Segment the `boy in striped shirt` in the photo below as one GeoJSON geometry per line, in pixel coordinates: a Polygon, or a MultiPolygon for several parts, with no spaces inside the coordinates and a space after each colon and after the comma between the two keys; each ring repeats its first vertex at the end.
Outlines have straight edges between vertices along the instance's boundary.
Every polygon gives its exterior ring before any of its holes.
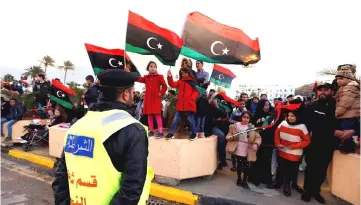
{"type": "Polygon", "coordinates": [[[278,166],[279,175],[284,181],[284,196],[291,196],[291,182],[293,178],[295,178],[298,172],[299,162],[301,158],[303,153],[303,149],[309,145],[310,141],[310,137],[307,129],[305,125],[301,123],[298,114],[299,111],[288,111],[286,114],[286,119],[278,127],[275,132],[275,145],[278,149],[278,158],[279,168],[278,166]]]}

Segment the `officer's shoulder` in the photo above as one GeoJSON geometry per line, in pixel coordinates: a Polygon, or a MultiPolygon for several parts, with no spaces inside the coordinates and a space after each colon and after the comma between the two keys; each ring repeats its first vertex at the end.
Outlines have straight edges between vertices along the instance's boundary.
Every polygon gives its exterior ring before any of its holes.
{"type": "Polygon", "coordinates": [[[129,133],[141,132],[145,132],[145,128],[141,125],[143,124],[137,123],[133,123],[123,128],[121,131],[129,133]]]}

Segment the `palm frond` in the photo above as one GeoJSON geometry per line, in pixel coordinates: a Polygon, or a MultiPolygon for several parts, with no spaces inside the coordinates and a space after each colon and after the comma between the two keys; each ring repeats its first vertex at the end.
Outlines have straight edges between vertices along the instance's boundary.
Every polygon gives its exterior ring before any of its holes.
{"type": "Polygon", "coordinates": [[[318,72],[319,75],[336,75],[337,73],[337,69],[328,68],[324,68],[326,69],[323,69],[319,71],[318,72]]]}

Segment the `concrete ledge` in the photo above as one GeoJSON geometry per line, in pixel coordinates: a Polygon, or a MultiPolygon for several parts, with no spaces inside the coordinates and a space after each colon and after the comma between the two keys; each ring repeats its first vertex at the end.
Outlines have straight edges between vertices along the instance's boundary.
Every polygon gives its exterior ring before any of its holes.
{"type": "Polygon", "coordinates": [[[171,187],[163,186],[152,182],[151,186],[150,195],[161,198],[167,200],[185,204],[190,205],[194,205],[198,204],[198,196],[193,194],[192,192],[182,190],[171,187]]]}
{"type": "Polygon", "coordinates": [[[45,166],[51,168],[53,168],[56,161],[57,160],[46,157],[23,151],[15,149],[11,149],[13,150],[9,150],[8,154],[11,156],[29,161],[37,164],[45,166]]]}
{"type": "MultiPolygon", "coordinates": [[[[217,136],[212,136],[205,138],[197,139],[193,141],[184,138],[188,136],[183,134],[175,139],[169,140],[163,139],[157,139],[153,137],[149,138],[149,165],[153,168],[155,175],[155,179],[168,179],[181,180],[213,175],[217,167],[217,136]]],[[[160,181],[159,181],[159,183],[165,183],[160,181]]]]}
{"type": "Polygon", "coordinates": [[[59,125],[56,125],[49,128],[49,155],[55,157],[60,158],[63,150],[64,145],[64,141],[65,135],[68,130],[68,128],[62,128],[57,126],[59,125]]]}
{"type": "Polygon", "coordinates": [[[337,150],[333,154],[331,177],[330,183],[331,189],[331,193],[344,200],[356,205],[360,204],[360,154],[342,154],[337,150]]]}

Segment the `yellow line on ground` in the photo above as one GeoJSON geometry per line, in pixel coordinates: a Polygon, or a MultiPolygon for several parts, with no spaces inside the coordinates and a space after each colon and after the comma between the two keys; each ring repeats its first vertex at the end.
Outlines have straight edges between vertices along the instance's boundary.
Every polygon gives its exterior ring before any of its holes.
{"type": "Polygon", "coordinates": [[[41,165],[51,168],[53,168],[56,160],[46,157],[31,153],[15,149],[11,149],[13,150],[9,150],[9,155],[17,158],[24,159],[31,162],[41,165]]]}
{"type": "MultiPolygon", "coordinates": [[[[151,186],[150,195],[167,200],[173,201],[189,205],[196,205],[198,202],[198,196],[193,194],[192,192],[182,190],[171,187],[164,186],[156,183],[152,183],[151,186]]],[[[22,159],[41,165],[51,168],[53,168],[56,160],[46,157],[31,153],[22,151],[17,149],[16,149],[9,150],[9,155],[18,158],[22,159]]]]}
{"type": "Polygon", "coordinates": [[[156,183],[152,183],[151,186],[150,195],[167,200],[173,201],[189,205],[194,205],[198,204],[198,196],[189,191],[186,191],[178,189],[171,187],[164,186],[156,183]]]}

